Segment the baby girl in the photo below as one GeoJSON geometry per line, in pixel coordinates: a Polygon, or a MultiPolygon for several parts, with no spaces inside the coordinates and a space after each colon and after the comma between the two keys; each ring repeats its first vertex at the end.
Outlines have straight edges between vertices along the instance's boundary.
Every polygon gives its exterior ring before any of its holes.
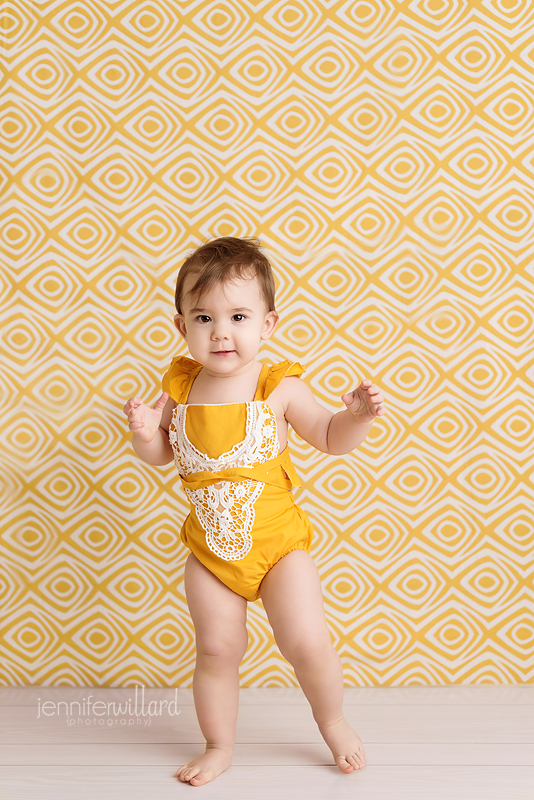
{"type": "Polygon", "coordinates": [[[280,317],[275,309],[275,284],[271,265],[254,240],[225,237],[202,244],[182,265],[177,279],[174,323],[194,358],[176,357],[163,378],[163,393],[152,408],[135,396],[124,405],[135,451],[142,460],[155,466],[175,462],[191,507],[181,531],[181,540],[190,550],[184,572],[186,598],[195,628],[197,654],[193,682],[195,708],[206,743],[205,752],[177,770],[178,779],[196,786],[212,781],[231,764],[238,710],[240,663],[247,649],[247,602],[260,598],[282,655],[291,663],[320,731],[339,769],[346,774],[364,767],[365,760],[362,742],[343,715],[343,671],[341,661],[333,646],[325,617],[319,573],[309,551],[314,534],[310,521],[294,501],[291,489],[300,483],[287,448],[288,423],[309,444],[328,455],[342,455],[354,450],[366,437],[376,416],[385,414],[381,390],[368,379],[341,397],[346,407],[334,415],[318,402],[300,376],[306,371],[299,363],[284,361],[271,366],[255,360],[263,340],[270,339],[280,317]]]}

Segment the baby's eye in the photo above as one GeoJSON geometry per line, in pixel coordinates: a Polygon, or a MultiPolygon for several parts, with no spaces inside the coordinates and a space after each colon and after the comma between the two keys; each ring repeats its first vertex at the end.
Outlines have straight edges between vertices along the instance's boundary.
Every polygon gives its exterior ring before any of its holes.
{"type": "Polygon", "coordinates": [[[196,317],[196,320],[199,320],[200,322],[209,321],[212,319],[207,315],[200,315],[196,317]]]}
{"type": "MultiPolygon", "coordinates": [[[[237,317],[241,317],[242,319],[246,319],[246,316],[242,314],[238,314],[234,315],[233,319],[235,319],[237,317]]],[[[239,319],[238,321],[240,321],[239,319]]]]}

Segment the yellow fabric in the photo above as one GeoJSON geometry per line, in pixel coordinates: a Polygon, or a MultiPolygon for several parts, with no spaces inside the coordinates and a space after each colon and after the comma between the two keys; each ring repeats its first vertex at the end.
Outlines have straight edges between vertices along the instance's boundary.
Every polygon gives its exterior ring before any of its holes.
{"type": "MultiPolygon", "coordinates": [[[[256,466],[227,469],[217,472],[199,472],[181,477],[183,488],[196,489],[225,480],[236,481],[254,479],[265,483],[265,487],[254,504],[255,518],[251,534],[254,543],[246,556],[240,560],[226,561],[216,555],[206,544],[206,535],[196,515],[194,504],[190,503],[190,513],[185,520],[180,533],[181,540],[212,573],[233,590],[250,601],[258,599],[260,585],[266,573],[288,552],[299,548],[309,553],[313,537],[313,528],[306,515],[294,502],[291,488],[300,484],[287,446],[278,456],[256,466]]],[[[186,433],[193,446],[211,458],[217,458],[243,439],[246,425],[247,402],[215,405],[189,405],[186,420],[186,433]]],[[[181,356],[174,359],[162,380],[162,387],[178,405],[186,403],[192,384],[203,366],[192,359],[181,356]]],[[[266,401],[272,392],[286,376],[301,376],[306,369],[300,364],[284,361],[274,365],[263,365],[259,377],[254,401],[266,401]]]]}

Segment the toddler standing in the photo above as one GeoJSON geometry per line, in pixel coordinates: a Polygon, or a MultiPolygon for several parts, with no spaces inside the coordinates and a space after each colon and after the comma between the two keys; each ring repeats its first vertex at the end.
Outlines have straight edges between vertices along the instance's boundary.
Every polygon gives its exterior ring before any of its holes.
{"type": "Polygon", "coordinates": [[[274,303],[275,285],[271,266],[254,240],[223,237],[202,245],[182,264],[177,281],[175,324],[194,358],[176,357],[163,378],[163,393],[152,408],[136,397],[124,404],[135,452],[147,463],[160,466],[174,460],[192,508],[181,529],[181,540],[190,550],[184,573],[186,597],[195,628],[197,656],[192,688],[199,724],[206,741],[205,752],[177,771],[178,778],[193,785],[205,785],[231,764],[238,710],[239,666],[247,648],[247,601],[261,599],[281,653],[292,665],[322,735],[341,771],[348,773],[365,766],[363,744],[343,715],[343,671],[326,623],[320,578],[310,552],[313,533],[311,523],[294,501],[291,488],[300,484],[287,447],[288,423],[307,442],[326,454],[339,455],[352,451],[366,438],[374,418],[385,413],[380,389],[366,378],[355,390],[341,396],[346,408],[334,415],[319,403],[300,377],[305,370],[300,364],[286,361],[271,366],[255,360],[262,342],[270,338],[279,319],[274,303]]]}

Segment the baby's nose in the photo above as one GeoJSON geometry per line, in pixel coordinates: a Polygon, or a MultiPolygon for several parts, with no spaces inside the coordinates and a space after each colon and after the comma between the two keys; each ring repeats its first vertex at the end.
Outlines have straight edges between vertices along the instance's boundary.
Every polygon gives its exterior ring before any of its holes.
{"type": "Polygon", "coordinates": [[[228,330],[224,323],[215,325],[212,331],[212,339],[216,340],[225,339],[229,338],[228,330]]]}

